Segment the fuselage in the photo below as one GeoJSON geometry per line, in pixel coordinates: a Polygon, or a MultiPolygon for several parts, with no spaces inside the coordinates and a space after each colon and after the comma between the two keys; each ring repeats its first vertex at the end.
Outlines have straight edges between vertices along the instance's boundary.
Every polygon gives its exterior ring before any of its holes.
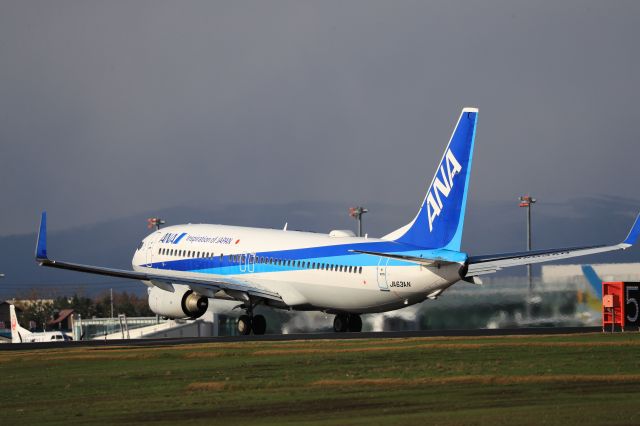
{"type": "Polygon", "coordinates": [[[54,331],[50,332],[36,332],[25,334],[22,338],[24,343],[47,342],[62,342],[72,340],[66,334],[60,331],[54,331]]]}
{"type": "Polygon", "coordinates": [[[178,278],[215,280],[220,279],[244,281],[278,293],[285,304],[279,307],[306,310],[323,310],[329,312],[363,313],[388,311],[424,301],[428,297],[434,297],[460,279],[467,257],[465,253],[439,249],[427,249],[387,240],[355,237],[343,231],[334,231],[330,234],[206,224],[188,224],[168,227],[155,232],[146,237],[135,252],[132,262],[134,270],[161,272],[178,278]],[[447,260],[447,264],[440,266],[424,266],[416,263],[367,254],[355,253],[350,250],[359,250],[447,260]]]}

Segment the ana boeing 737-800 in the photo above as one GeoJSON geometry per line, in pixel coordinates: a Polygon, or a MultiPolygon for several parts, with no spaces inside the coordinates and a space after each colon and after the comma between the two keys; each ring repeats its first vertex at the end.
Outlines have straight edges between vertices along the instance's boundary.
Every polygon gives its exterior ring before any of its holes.
{"type": "Polygon", "coordinates": [[[46,211],[42,215],[36,249],[36,261],[45,266],[138,280],[148,286],[149,306],[155,313],[170,318],[198,318],[208,309],[209,299],[220,298],[237,300],[246,313],[239,318],[237,325],[240,334],[264,334],[266,327],[265,316],[253,314],[257,305],[296,310],[318,310],[335,315],[334,330],[338,332],[362,330],[360,314],[389,311],[435,298],[457,281],[479,283],[479,275],[495,272],[506,267],[550,261],[628,248],[635,242],[640,231],[639,216],[624,241],[618,244],[542,250],[491,255],[470,255],[460,250],[478,115],[476,108],[464,108],[416,216],[410,223],[380,238],[361,238],[348,231],[333,231],[328,234],[207,224],[191,224],[170,226],[149,235],[138,245],[132,260],[133,270],[123,270],[51,260],[46,254],[46,211]]]}

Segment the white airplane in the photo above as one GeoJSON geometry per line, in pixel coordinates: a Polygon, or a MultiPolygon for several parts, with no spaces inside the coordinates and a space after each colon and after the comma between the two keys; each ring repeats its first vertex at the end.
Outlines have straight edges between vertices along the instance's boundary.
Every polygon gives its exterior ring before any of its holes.
{"type": "Polygon", "coordinates": [[[256,305],[295,310],[318,310],[335,315],[334,330],[338,332],[362,330],[360,314],[389,311],[436,298],[451,285],[461,280],[480,284],[479,275],[495,272],[503,268],[562,259],[628,248],[635,242],[640,231],[639,215],[625,240],[619,244],[542,250],[491,255],[470,255],[460,250],[478,113],[476,108],[464,108],[417,214],[409,224],[380,238],[359,238],[349,231],[333,231],[327,234],[281,230],[206,224],[191,224],[171,226],[148,235],[138,246],[132,260],[133,270],[122,270],[50,260],[46,248],[46,212],[42,213],[35,260],[44,266],[139,280],[148,286],[149,306],[156,314],[170,318],[197,318],[205,313],[210,298],[236,299],[247,313],[239,318],[237,325],[240,334],[264,334],[266,327],[265,316],[253,314],[256,305]]]}
{"type": "Polygon", "coordinates": [[[72,338],[60,331],[56,331],[32,332],[20,326],[18,322],[15,310],[15,306],[11,304],[10,307],[10,315],[11,327],[12,343],[22,343],[45,342],[63,342],[72,340],[72,338]]]}

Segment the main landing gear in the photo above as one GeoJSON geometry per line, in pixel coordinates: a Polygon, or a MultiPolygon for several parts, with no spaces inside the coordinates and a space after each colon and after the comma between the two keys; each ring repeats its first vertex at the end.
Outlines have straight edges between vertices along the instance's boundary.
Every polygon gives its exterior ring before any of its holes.
{"type": "Polygon", "coordinates": [[[266,328],[266,318],[262,315],[253,315],[253,309],[254,305],[250,303],[246,309],[247,314],[240,316],[237,323],[237,329],[240,335],[249,335],[253,331],[253,335],[261,335],[265,334],[266,328]]]}
{"type": "Polygon", "coordinates": [[[248,315],[241,315],[238,320],[237,325],[238,332],[242,335],[249,335],[253,330],[253,334],[257,335],[261,335],[265,333],[266,329],[266,318],[262,315],[256,315],[252,316],[248,315]]]}
{"type": "Polygon", "coordinates": [[[362,321],[359,314],[337,314],[334,319],[334,323],[333,327],[335,332],[360,332],[362,329],[362,321]]]}

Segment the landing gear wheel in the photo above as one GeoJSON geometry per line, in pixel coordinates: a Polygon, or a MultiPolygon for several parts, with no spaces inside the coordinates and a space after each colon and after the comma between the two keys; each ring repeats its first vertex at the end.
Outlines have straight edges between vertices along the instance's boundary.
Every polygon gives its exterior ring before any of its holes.
{"type": "Polygon", "coordinates": [[[348,328],[348,319],[347,315],[341,314],[335,315],[333,327],[335,332],[346,332],[348,328]]]}
{"type": "Polygon", "coordinates": [[[352,314],[348,316],[348,331],[351,332],[361,332],[362,328],[362,321],[360,316],[356,314],[352,314]]]}
{"type": "Polygon", "coordinates": [[[247,315],[241,315],[238,320],[237,325],[237,329],[241,336],[242,335],[249,335],[251,331],[251,318],[247,315]]]}
{"type": "Polygon", "coordinates": [[[265,333],[266,329],[266,320],[264,316],[262,315],[255,315],[252,320],[252,324],[253,333],[256,335],[262,335],[265,333]]]}

